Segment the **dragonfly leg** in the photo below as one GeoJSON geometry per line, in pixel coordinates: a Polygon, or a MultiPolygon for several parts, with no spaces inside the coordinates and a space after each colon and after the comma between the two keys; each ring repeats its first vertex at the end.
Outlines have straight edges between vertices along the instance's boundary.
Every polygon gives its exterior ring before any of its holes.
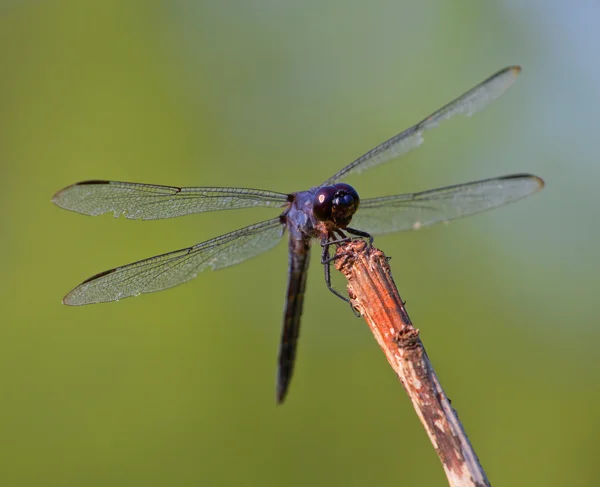
{"type": "Polygon", "coordinates": [[[331,245],[340,245],[338,244],[346,243],[352,240],[352,238],[347,236],[339,230],[336,230],[339,234],[342,237],[338,239],[325,239],[321,241],[321,246],[324,247],[328,247],[331,245]]]}
{"type": "Polygon", "coordinates": [[[344,229],[349,233],[358,237],[366,238],[369,239],[369,246],[373,246],[374,239],[372,235],[366,232],[347,227],[344,229]]]}
{"type": "Polygon", "coordinates": [[[329,249],[333,242],[324,239],[321,243],[323,247],[321,262],[324,267],[324,272],[326,285],[329,290],[335,295],[344,301],[350,304],[352,310],[354,314],[358,317],[360,317],[360,313],[351,305],[350,299],[342,294],[334,288],[331,283],[331,271],[330,267],[332,261],[336,259],[340,255],[329,256],[329,249]]]}
{"type": "Polygon", "coordinates": [[[331,268],[330,270],[331,262],[337,257],[336,255],[332,256],[329,255],[329,250],[331,242],[322,243],[323,249],[321,262],[324,267],[324,272],[326,285],[329,290],[334,294],[344,301],[349,302],[349,298],[348,298],[332,287],[331,280],[331,268]]]}
{"type": "Polygon", "coordinates": [[[340,239],[331,239],[336,234],[330,233],[327,238],[323,238],[321,241],[321,245],[324,249],[321,262],[323,264],[327,264],[340,257],[340,254],[335,253],[333,256],[329,256],[329,248],[332,244],[338,246],[343,243],[346,243],[352,240],[352,238],[348,237],[342,232],[338,229],[333,231],[336,232],[340,235],[340,239]]]}

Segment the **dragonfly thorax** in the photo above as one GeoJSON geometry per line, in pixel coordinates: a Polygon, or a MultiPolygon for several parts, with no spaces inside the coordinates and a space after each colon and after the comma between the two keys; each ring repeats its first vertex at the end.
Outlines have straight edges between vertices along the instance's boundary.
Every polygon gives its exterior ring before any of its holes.
{"type": "Polygon", "coordinates": [[[323,222],[332,222],[336,227],[345,228],[350,222],[359,205],[360,200],[357,191],[351,186],[344,183],[338,183],[331,186],[325,186],[318,189],[313,199],[313,211],[316,218],[323,222]]]}

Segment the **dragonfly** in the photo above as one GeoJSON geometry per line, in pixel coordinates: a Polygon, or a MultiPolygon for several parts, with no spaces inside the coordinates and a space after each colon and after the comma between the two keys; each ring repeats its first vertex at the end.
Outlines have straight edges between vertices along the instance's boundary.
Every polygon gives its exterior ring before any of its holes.
{"type": "Polygon", "coordinates": [[[349,300],[331,286],[330,247],[353,238],[368,238],[371,244],[373,236],[421,228],[488,210],[521,199],[542,189],[545,181],[531,174],[514,174],[423,191],[361,200],[356,190],[341,180],[397,158],[422,144],[425,132],[457,114],[470,116],[501,96],[514,83],[522,68],[511,66],[499,71],[421,121],[377,146],[343,168],[319,185],[305,191],[286,193],[255,189],[228,187],[183,187],[100,180],[82,181],[66,187],[55,194],[53,202],[61,208],[92,216],[112,212],[114,216],[145,220],[164,219],[205,212],[260,207],[278,208],[281,213],[277,216],[191,246],[104,271],[87,279],[70,291],[63,299],[64,304],[74,306],[113,301],[170,288],[191,280],[206,269],[219,269],[234,265],[271,249],[288,233],[288,276],[277,370],[276,401],[282,403],[288,391],[294,368],[312,241],[319,241],[322,247],[321,257],[327,287],[342,299],[349,300]]]}

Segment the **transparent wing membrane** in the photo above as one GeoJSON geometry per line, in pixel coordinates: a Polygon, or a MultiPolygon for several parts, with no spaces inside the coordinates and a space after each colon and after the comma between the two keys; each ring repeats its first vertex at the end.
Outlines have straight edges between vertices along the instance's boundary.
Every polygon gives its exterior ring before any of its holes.
{"type": "Polygon", "coordinates": [[[414,230],[440,222],[444,222],[474,214],[516,201],[536,192],[543,188],[545,182],[537,177],[526,173],[477,181],[410,194],[405,194],[362,200],[359,209],[352,219],[350,227],[375,235],[410,230],[414,230]]]}
{"type": "Polygon", "coordinates": [[[207,269],[219,269],[236,264],[259,254],[275,246],[282,237],[284,227],[278,218],[252,225],[198,244],[193,246],[153,257],[103,272],[86,280],[66,295],[62,302],[68,305],[81,305],[119,300],[128,297],[169,288],[193,279],[200,272],[207,269]]]}
{"type": "Polygon", "coordinates": [[[112,181],[93,180],[77,183],[67,187],[56,193],[53,199],[54,203],[65,209],[88,215],[95,216],[109,212],[113,212],[115,217],[122,215],[129,219],[138,219],[147,220],[172,218],[195,213],[254,207],[281,207],[287,200],[287,195],[275,192],[254,189],[206,187],[177,187],[112,181]]]}
{"type": "Polygon", "coordinates": [[[502,95],[514,82],[522,69],[517,66],[512,66],[499,71],[464,94],[435,112],[420,122],[379,145],[345,167],[326,181],[323,185],[329,185],[345,178],[351,174],[357,174],[365,170],[400,157],[423,143],[424,132],[435,127],[442,121],[461,114],[469,116],[482,109],[502,95]]]}
{"type": "MultiPolygon", "coordinates": [[[[308,190],[289,194],[246,188],[216,187],[181,187],[101,180],[83,181],[64,188],[54,195],[53,202],[61,208],[91,216],[109,213],[131,219],[151,220],[172,218],[197,213],[256,207],[281,208],[279,217],[248,226],[189,247],[148,258],[96,274],[78,285],[63,298],[63,304],[74,306],[113,301],[170,288],[189,281],[206,269],[214,270],[235,265],[273,248],[281,239],[285,229],[290,230],[288,283],[278,363],[277,400],[280,404],[285,398],[293,373],[305,291],[311,240],[321,241],[328,256],[329,245],[337,245],[340,241],[330,241],[338,234],[344,236],[345,223],[352,217],[348,230],[350,235],[363,237],[416,229],[474,214],[516,201],[540,190],[545,185],[542,179],[529,174],[516,174],[413,193],[361,200],[355,215],[357,196],[349,185],[337,185],[333,188],[314,187],[308,190]]],[[[426,131],[457,115],[472,115],[500,97],[515,82],[521,67],[513,66],[501,70],[415,125],[377,146],[333,175],[321,186],[329,186],[347,177],[397,158],[422,144],[426,131]]],[[[331,290],[330,271],[325,267],[325,282],[331,290]]],[[[294,165],[292,173],[303,169],[294,165]]]]}

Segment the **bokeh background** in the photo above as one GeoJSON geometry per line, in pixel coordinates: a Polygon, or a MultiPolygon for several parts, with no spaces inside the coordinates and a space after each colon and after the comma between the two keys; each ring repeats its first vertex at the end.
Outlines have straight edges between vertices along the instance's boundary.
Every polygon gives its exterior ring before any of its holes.
{"type": "Polygon", "coordinates": [[[505,96],[474,118],[458,118],[427,134],[425,145],[402,159],[348,181],[365,197],[413,191],[516,172],[531,172],[546,179],[545,191],[516,204],[444,226],[377,239],[377,245],[391,256],[395,279],[437,371],[493,485],[599,486],[598,436],[600,432],[599,221],[600,6],[596,0],[570,2],[505,0],[500,2],[426,0],[421,2],[302,1],[3,0],[0,9],[0,187],[2,269],[0,273],[0,486],[395,485],[446,485],[442,468],[403,391],[363,321],[326,290],[316,254],[309,279],[296,374],[285,406],[274,405],[275,367],[286,278],[286,244],[239,266],[205,274],[181,287],[116,303],[76,308],[64,307],[59,300],[69,289],[97,271],[196,243],[274,214],[267,208],[191,216],[169,221],[139,222],[105,216],[93,218],[63,211],[50,202],[55,190],[79,180],[97,178],[165,184],[247,186],[286,192],[310,188],[367,150],[417,121],[505,65],[522,64],[523,75],[505,96]]]}

